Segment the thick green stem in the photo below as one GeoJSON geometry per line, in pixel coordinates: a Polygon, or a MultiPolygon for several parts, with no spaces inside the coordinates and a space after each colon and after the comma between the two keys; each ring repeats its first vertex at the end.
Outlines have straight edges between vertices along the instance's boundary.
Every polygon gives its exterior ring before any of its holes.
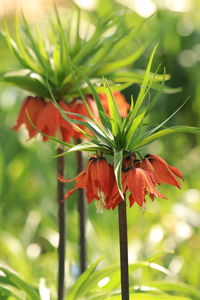
{"type": "Polygon", "coordinates": [[[129,300],[129,282],[128,263],[128,247],[127,228],[127,224],[126,207],[126,203],[127,202],[123,201],[119,204],[118,209],[119,231],[120,252],[120,259],[121,279],[121,290],[122,300],[129,300]]]}
{"type": "MultiPolygon", "coordinates": [[[[86,269],[86,205],[84,197],[84,193],[83,189],[79,189],[78,194],[78,205],[79,225],[79,245],[80,265],[80,273],[83,273],[86,269]]],[[[82,152],[77,151],[77,172],[80,173],[83,169],[83,161],[82,152]]],[[[76,142],[79,143],[79,142],[80,141],[76,142]]]]}
{"type": "MultiPolygon", "coordinates": [[[[65,241],[66,231],[66,227],[65,223],[66,219],[65,208],[65,202],[61,202],[64,198],[64,183],[58,181],[57,184],[57,191],[58,211],[58,219],[59,235],[58,256],[58,300],[63,300],[64,298],[64,293],[65,287],[64,289],[65,275],[65,247],[66,239],[65,241]]],[[[60,173],[63,177],[64,175],[64,156],[62,156],[57,158],[57,173],[60,173]]],[[[64,150],[60,147],[58,147],[57,152],[57,154],[61,154],[64,150]]]]}

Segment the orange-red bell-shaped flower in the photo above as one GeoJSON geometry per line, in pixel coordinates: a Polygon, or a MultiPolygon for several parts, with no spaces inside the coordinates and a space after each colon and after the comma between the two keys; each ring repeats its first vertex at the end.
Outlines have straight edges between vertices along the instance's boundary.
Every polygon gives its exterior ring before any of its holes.
{"type": "Polygon", "coordinates": [[[86,190],[86,194],[87,202],[90,203],[94,200],[96,200],[96,204],[98,212],[102,212],[102,208],[106,206],[109,201],[109,199],[114,182],[114,173],[113,168],[107,161],[104,157],[92,156],[89,161],[86,169],[80,173],[73,179],[69,180],[64,178],[58,173],[58,180],[62,182],[71,182],[75,180],[75,186],[65,194],[65,198],[63,200],[67,199],[71,194],[79,188],[82,188],[86,190]]]}

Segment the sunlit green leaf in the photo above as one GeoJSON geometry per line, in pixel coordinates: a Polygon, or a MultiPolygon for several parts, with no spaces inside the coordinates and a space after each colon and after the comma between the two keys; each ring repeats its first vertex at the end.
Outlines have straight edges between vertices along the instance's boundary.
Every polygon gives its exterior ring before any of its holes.
{"type": "Polygon", "coordinates": [[[5,280],[7,280],[7,283],[10,285],[16,286],[16,287],[25,292],[28,298],[28,299],[33,300],[40,300],[40,297],[38,291],[32,286],[24,281],[17,275],[13,273],[2,267],[0,267],[0,269],[6,276],[5,280]]]}
{"type": "Polygon", "coordinates": [[[99,74],[102,75],[100,74],[106,75],[104,74],[110,73],[116,70],[131,64],[134,62],[142,55],[148,44],[148,43],[141,45],[132,55],[128,57],[118,61],[116,61],[112,63],[106,64],[105,67],[104,65],[100,71],[99,69],[99,74]]]}
{"type": "MultiPolygon", "coordinates": [[[[161,296],[152,294],[152,295],[144,293],[135,293],[130,295],[130,300],[136,300],[134,299],[141,300],[193,300],[190,298],[178,296],[171,296],[173,295],[165,296],[161,296]]],[[[109,297],[105,299],[112,300],[121,300],[121,295],[117,295],[118,296],[109,297]]]]}
{"type": "Polygon", "coordinates": [[[174,292],[180,294],[180,293],[187,296],[191,296],[195,298],[193,299],[199,300],[200,298],[200,291],[194,287],[191,286],[184,283],[172,281],[157,281],[155,282],[150,284],[150,286],[152,286],[164,291],[169,292],[174,292]]]}
{"type": "Polygon", "coordinates": [[[81,74],[84,79],[88,85],[89,88],[93,96],[98,109],[99,114],[101,122],[102,122],[102,124],[106,126],[107,122],[109,121],[107,117],[106,119],[105,111],[98,95],[94,87],[91,83],[89,79],[85,76],[85,74],[81,72],[81,74]]]}
{"type": "Polygon", "coordinates": [[[101,258],[94,263],[82,274],[80,276],[77,280],[75,284],[72,287],[68,293],[67,299],[70,300],[75,300],[81,297],[82,293],[84,293],[84,286],[87,285],[87,281],[92,275],[98,265],[102,260],[102,258],[101,258]]]}
{"type": "Polygon", "coordinates": [[[157,45],[156,45],[153,50],[150,57],[145,73],[140,90],[140,92],[138,96],[137,100],[133,109],[133,113],[135,117],[136,115],[144,100],[144,98],[146,93],[146,89],[148,86],[150,78],[150,73],[152,62],[155,54],[156,48],[157,50],[157,45]]]}
{"type": "Polygon", "coordinates": [[[136,131],[139,125],[140,125],[144,118],[145,114],[145,112],[142,112],[136,119],[131,122],[130,121],[130,126],[128,126],[129,125],[129,121],[127,125],[127,127],[129,128],[126,131],[126,147],[128,150],[129,145],[133,140],[135,131],[136,131]]]}
{"type": "Polygon", "coordinates": [[[138,148],[148,144],[149,143],[163,136],[168,135],[174,133],[178,133],[182,132],[183,133],[187,133],[200,134],[200,128],[198,128],[187,126],[174,126],[176,127],[172,127],[165,129],[159,131],[146,138],[145,138],[140,142],[135,144],[134,148],[130,150],[133,151],[138,148]]]}
{"type": "Polygon", "coordinates": [[[114,151],[114,171],[116,180],[120,195],[122,198],[123,200],[124,198],[122,186],[122,177],[121,179],[122,167],[123,151],[114,151]]]}
{"type": "Polygon", "coordinates": [[[178,108],[178,109],[173,112],[169,117],[157,126],[151,130],[151,131],[146,134],[151,135],[163,126],[177,113],[185,104],[188,100],[190,98],[187,98],[178,108]]]}
{"type": "Polygon", "coordinates": [[[122,125],[122,119],[120,115],[120,113],[115,100],[113,96],[110,88],[106,80],[104,81],[106,96],[107,96],[109,109],[111,119],[112,119],[116,122],[112,122],[113,135],[114,134],[116,136],[122,125]]]}
{"type": "Polygon", "coordinates": [[[10,85],[16,86],[33,93],[36,95],[39,95],[43,97],[49,97],[50,95],[47,89],[42,85],[40,81],[39,82],[36,78],[32,78],[27,76],[3,76],[1,77],[0,78],[0,82],[6,83],[10,85]]]}

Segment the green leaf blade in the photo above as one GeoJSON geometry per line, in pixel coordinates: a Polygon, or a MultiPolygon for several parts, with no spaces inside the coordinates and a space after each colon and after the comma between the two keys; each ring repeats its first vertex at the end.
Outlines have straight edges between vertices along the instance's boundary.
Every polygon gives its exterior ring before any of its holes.
{"type": "Polygon", "coordinates": [[[120,151],[114,151],[114,171],[117,184],[120,195],[122,198],[123,200],[124,198],[122,184],[122,162],[123,156],[123,152],[122,150],[120,151]]]}

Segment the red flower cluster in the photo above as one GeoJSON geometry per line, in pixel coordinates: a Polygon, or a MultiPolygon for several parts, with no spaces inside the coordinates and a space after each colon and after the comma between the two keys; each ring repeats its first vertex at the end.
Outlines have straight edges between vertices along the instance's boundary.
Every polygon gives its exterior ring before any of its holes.
{"type": "MultiPolygon", "coordinates": [[[[45,134],[52,136],[56,136],[57,134],[61,135],[62,139],[67,142],[73,133],[73,127],[67,122],[63,119],[60,113],[57,109],[52,102],[47,102],[41,98],[28,96],[24,101],[21,108],[16,124],[13,128],[15,131],[19,130],[22,124],[25,124],[30,138],[34,137],[39,133],[33,127],[30,123],[27,117],[27,111],[30,118],[34,125],[41,131],[45,134]]],[[[68,105],[63,101],[59,101],[58,103],[63,110],[69,111],[68,105]]],[[[43,141],[48,139],[43,135],[43,141]]]]}
{"type": "MultiPolygon", "coordinates": [[[[64,119],[59,111],[52,102],[48,102],[41,98],[37,97],[32,97],[30,96],[25,99],[23,103],[16,123],[13,127],[15,131],[19,130],[19,129],[23,123],[28,131],[29,139],[37,135],[38,131],[33,128],[29,121],[27,117],[26,111],[27,111],[34,125],[41,131],[47,135],[52,136],[56,136],[66,142],[69,142],[70,138],[78,139],[83,137],[82,133],[74,129],[72,125],[64,119]]],[[[58,101],[59,106],[64,110],[69,112],[81,114],[85,116],[90,117],[86,108],[83,102],[80,98],[76,98],[69,104],[62,100],[58,101]]],[[[119,92],[113,93],[122,115],[125,117],[129,108],[129,104],[125,100],[124,96],[119,92]]],[[[89,106],[97,119],[98,119],[98,114],[95,102],[92,96],[86,96],[86,100],[89,106]]],[[[100,94],[99,96],[106,111],[108,114],[108,103],[105,94],[100,94]]],[[[70,115],[69,118],[79,119],[78,117],[70,115]]],[[[44,141],[48,140],[44,135],[43,137],[44,141]]],[[[80,128],[84,128],[80,124],[80,128]]]]}
{"type": "MultiPolygon", "coordinates": [[[[119,92],[115,92],[114,91],[113,96],[115,99],[120,112],[121,116],[125,118],[127,115],[127,111],[129,110],[130,106],[126,101],[123,95],[119,92]]],[[[105,110],[107,114],[108,116],[109,114],[109,110],[108,101],[106,95],[107,94],[99,94],[100,99],[105,110]]]]}
{"type": "MultiPolygon", "coordinates": [[[[176,186],[180,189],[180,184],[176,177],[176,176],[182,179],[182,176],[178,169],[169,165],[160,157],[156,155],[150,154],[140,161],[126,157],[123,162],[122,179],[123,194],[127,195],[131,206],[136,202],[139,206],[143,206],[146,202],[146,196],[148,195],[152,201],[156,197],[167,199],[164,195],[160,194],[155,185],[160,185],[161,183],[165,183],[176,186]]],[[[58,174],[58,180],[65,182],[70,182],[74,180],[76,181],[74,188],[66,193],[64,200],[68,198],[73,192],[79,188],[83,188],[86,189],[86,195],[88,203],[91,203],[95,199],[99,211],[102,211],[103,207],[107,209],[114,209],[122,200],[118,190],[114,175],[114,168],[107,162],[105,158],[92,156],[85,171],[81,172],[77,177],[71,180],[67,180],[58,174]]]]}
{"type": "Polygon", "coordinates": [[[70,190],[65,194],[65,198],[63,200],[67,199],[71,194],[79,188],[83,188],[86,189],[86,195],[88,204],[92,202],[96,198],[96,204],[98,212],[102,212],[102,208],[107,206],[110,199],[110,196],[114,182],[115,178],[114,179],[114,174],[113,167],[108,163],[104,157],[100,157],[92,156],[89,161],[86,170],[79,173],[77,177],[73,179],[69,180],[65,179],[58,173],[58,180],[62,182],[67,182],[76,181],[74,188],[70,190]]]}

